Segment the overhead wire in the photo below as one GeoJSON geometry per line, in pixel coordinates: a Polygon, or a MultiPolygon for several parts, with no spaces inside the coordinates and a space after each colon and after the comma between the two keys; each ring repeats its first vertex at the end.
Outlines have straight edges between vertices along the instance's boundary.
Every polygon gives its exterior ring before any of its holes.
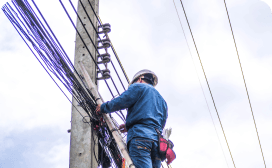
{"type": "MultiPolygon", "coordinates": [[[[41,57],[44,57],[43,55],[39,50],[35,44],[34,41],[32,41],[16,20],[13,16],[12,14],[11,16],[11,11],[9,9],[13,10],[7,2],[7,5],[2,8],[4,12],[7,16],[19,34],[30,49],[31,51],[38,60],[39,62],[43,67],[52,79],[64,94],[69,101],[71,102],[67,96],[59,86],[57,83],[47,70],[30,47],[26,42],[26,41],[23,37],[19,32],[17,28],[16,27],[17,26],[27,39],[29,41],[32,43],[33,47],[41,57]],[[16,23],[16,26],[15,25],[16,23]]],[[[25,28],[27,27],[23,24],[23,23],[19,17],[18,18],[18,19],[25,28]]],[[[69,87],[65,86],[70,93],[72,93],[69,87]]],[[[77,99],[75,100],[78,100],[76,95],[74,94],[73,93],[73,97],[77,99]]],[[[65,83],[61,81],[61,80],[58,76],[57,78],[65,85],[65,83]]],[[[53,73],[51,68],[50,72],[51,71],[56,77],[56,73],[53,73]]],[[[36,40],[38,39],[37,36],[36,37],[32,37],[36,40]]],[[[76,83],[74,83],[75,87],[76,88],[77,88],[76,83]]],[[[27,30],[29,35],[31,35],[30,34],[29,30],[27,30]]],[[[45,62],[47,61],[43,58],[43,61],[45,62]]],[[[42,49],[46,52],[47,50],[42,49]]],[[[46,65],[48,69],[48,65],[46,65]]],[[[33,24],[34,22],[30,23],[33,24]]],[[[25,17],[24,20],[26,20],[25,17]]],[[[38,43],[40,42],[38,41],[37,41],[38,43]]],[[[47,53],[47,54],[51,55],[48,53],[47,53]]],[[[53,67],[55,66],[53,65],[52,65],[53,67]]],[[[58,73],[61,74],[61,72],[58,73]]],[[[18,10],[17,6],[16,7],[18,10]]],[[[15,12],[14,10],[13,12],[15,12]]]]}
{"type": "MultiPolygon", "coordinates": [[[[84,117],[83,115],[72,102],[61,88],[55,80],[44,66],[38,58],[27,42],[25,40],[19,31],[14,24],[13,22],[12,24],[13,26],[21,37],[32,53],[36,58],[41,65],[53,81],[61,91],[67,99],[72,105],[76,110],[83,119],[84,117]]],[[[5,16],[8,16],[6,13],[5,9],[3,12],[7,15],[5,16]]],[[[8,19],[10,19],[9,16],[8,19]]]]}
{"type": "MultiPolygon", "coordinates": [[[[77,12],[72,2],[70,1],[72,0],[69,0],[70,3],[73,9],[77,16],[77,17],[82,25],[84,29],[92,43],[94,48],[95,48],[96,52],[100,55],[100,53],[97,48],[97,47],[94,43],[94,42],[89,33],[84,25],[83,20],[82,22],[81,18],[77,12]]],[[[81,0],[78,1],[81,3],[81,4],[83,8],[86,13],[87,17],[89,18],[91,23],[93,27],[96,32],[97,35],[100,39],[100,36],[99,36],[95,27],[93,24],[93,23],[89,17],[89,16],[81,0]]],[[[120,95],[120,94],[119,90],[118,90],[116,85],[112,78],[111,79],[111,80],[118,94],[120,95]]],[[[116,73],[118,74],[115,68],[115,66],[114,68],[116,73]]],[[[113,63],[112,62],[111,63],[114,67],[113,63]]],[[[121,83],[123,82],[120,79],[121,83]]]]}
{"type": "MultiPolygon", "coordinates": [[[[3,11],[8,18],[11,22],[13,26],[18,33],[21,37],[30,50],[36,58],[38,61],[42,66],[50,77],[61,91],[67,99],[72,105],[76,110],[82,118],[83,120],[84,118],[84,116],[83,115],[71,101],[65,93],[58,84],[55,80],[47,70],[38,58],[37,56],[26,41],[23,37],[20,32],[14,24],[15,23],[11,21],[13,20],[14,22],[14,18],[12,19],[10,15],[6,12],[9,11],[10,13],[9,8],[6,7],[8,6],[3,6],[3,11]]],[[[88,122],[87,124],[91,127],[90,123],[88,122]]],[[[88,112],[87,114],[89,115],[88,112]]]]}
{"type": "MultiPolygon", "coordinates": [[[[120,114],[123,116],[120,116],[117,112],[116,114],[124,121],[125,118],[124,117],[122,113],[120,114]]],[[[37,7],[34,2],[33,2],[36,8],[37,8],[37,7]]],[[[40,11],[39,10],[38,8],[38,12],[39,11],[41,15],[42,15],[40,11]]],[[[91,37],[90,40],[92,40],[91,37]]],[[[85,83],[83,82],[82,82],[83,84],[85,83]]],[[[45,22],[47,23],[46,20],[45,22]]],[[[48,23],[47,25],[49,26],[48,23]]],[[[53,33],[52,30],[51,32],[53,33]]],[[[50,28],[50,30],[51,30],[51,29],[50,28]]],[[[86,30],[85,29],[85,31],[86,31],[86,30]]],[[[60,45],[60,44],[59,43],[59,45],[60,45]]],[[[65,51],[64,50],[64,52],[65,52],[65,51]]]]}
{"type": "MultiPolygon", "coordinates": [[[[82,37],[75,25],[74,22],[73,22],[71,17],[66,8],[62,2],[63,1],[59,0],[60,3],[69,19],[77,33],[84,45],[92,59],[98,69],[101,71],[101,70],[98,65],[94,58],[93,54],[91,53],[82,37]]],[[[85,27],[82,21],[78,15],[77,15],[80,21],[83,26],[83,27],[91,41],[92,41],[92,45],[93,43],[94,47],[96,47],[88,32],[85,27]]],[[[109,86],[106,80],[104,80],[108,88],[109,89],[112,96],[113,98],[114,96],[114,95],[109,86]]],[[[124,122],[125,118],[124,114],[120,111],[121,116],[122,116],[121,118],[124,122]]],[[[113,83],[119,95],[120,95],[120,94],[112,78],[111,79],[111,80],[113,83]]],[[[72,3],[71,5],[73,6],[72,3]]]]}
{"type": "MultiPolygon", "coordinates": [[[[128,83],[130,83],[130,81],[127,75],[125,70],[124,69],[122,64],[116,51],[111,41],[110,40],[111,44],[111,48],[120,66],[125,76],[128,83]]],[[[101,23],[102,23],[102,22],[99,16],[98,17],[99,19],[101,23]]],[[[107,38],[109,38],[109,35],[106,33],[107,38]]]]}
{"type": "Polygon", "coordinates": [[[238,50],[236,41],[235,39],[233,30],[229,15],[228,9],[226,3],[226,1],[224,0],[224,3],[228,19],[230,27],[232,34],[233,39],[236,51],[237,54],[240,67],[243,79],[245,88],[246,90],[248,101],[250,106],[251,112],[253,119],[255,127],[256,133],[258,138],[259,146],[261,151],[264,164],[265,168],[266,168],[266,164],[262,148],[260,139],[256,123],[254,115],[253,110],[250,99],[248,90],[245,79],[244,74],[242,67],[240,58],[238,50]]]}
{"type": "MultiPolygon", "coordinates": [[[[80,3],[84,11],[87,16],[87,17],[96,33],[97,37],[101,40],[101,39],[97,30],[96,29],[95,24],[94,26],[93,22],[89,16],[88,12],[86,11],[85,7],[82,2],[82,0],[79,0],[80,3]]],[[[119,80],[124,90],[126,90],[124,85],[114,65],[112,61],[110,61],[111,64],[115,72],[116,73],[119,80]]],[[[73,9],[80,21],[82,25],[84,25],[74,6],[72,2],[70,1],[72,0],[69,0],[70,3],[73,9]]],[[[97,53],[100,55],[100,53],[97,48],[97,47],[93,42],[90,36],[88,35],[91,40],[94,47],[97,53]]],[[[94,14],[97,16],[95,11],[91,3],[89,3],[92,9],[94,14]]],[[[119,95],[120,95],[120,94],[117,88],[116,87],[115,83],[113,82],[114,85],[119,95]]],[[[88,33],[88,32],[84,26],[83,26],[86,32],[88,33]]],[[[99,22],[100,24],[100,21],[99,22]]],[[[101,27],[101,24],[100,25],[101,27]]]]}
{"type": "MultiPolygon", "coordinates": [[[[60,2],[63,8],[71,22],[76,31],[84,45],[91,57],[95,64],[98,68],[100,71],[100,69],[95,60],[94,59],[94,58],[87,46],[81,35],[77,29],[70,16],[64,5],[61,1],[61,0],[60,1],[60,2]]],[[[106,80],[104,80],[112,96],[114,97],[114,96],[106,80]]],[[[124,122],[125,118],[122,112],[120,112],[121,116],[117,114],[124,122]]],[[[84,25],[83,27],[85,28],[84,25]]],[[[86,30],[85,31],[88,33],[86,30]]],[[[113,82],[112,78],[111,79],[113,82]]],[[[115,88],[118,90],[116,87],[115,88]]],[[[91,38],[90,40],[92,40],[91,38]]]]}
{"type": "MultiPolygon", "coordinates": [[[[71,91],[73,92],[67,85],[67,84],[66,84],[62,82],[69,91],[70,89],[70,93],[71,91]]],[[[81,86],[75,83],[77,83],[76,80],[73,84],[76,89],[76,86],[81,86]]],[[[61,74],[58,67],[56,70],[61,76],[62,76],[62,72],[61,74]]],[[[37,38],[39,45],[42,45],[42,41],[39,41],[39,38],[37,38]]],[[[36,16],[36,20],[37,18],[40,23],[41,23],[39,19],[32,10],[33,14],[36,16]]],[[[56,76],[57,74],[53,72],[51,68],[51,72],[56,76]]],[[[45,48],[43,48],[44,51],[47,51],[47,54],[49,54],[47,49],[45,50],[45,48]]],[[[63,78],[63,80],[67,83],[68,81],[62,77],[63,78]]],[[[45,31],[48,33],[46,29],[44,28],[42,24],[41,24],[45,31]]],[[[48,61],[44,60],[42,61],[44,61],[48,64],[49,63],[48,61]]],[[[27,3],[24,4],[29,7],[29,4],[27,3]]],[[[53,64],[56,64],[58,63],[53,60],[50,61],[56,62],[53,64]]],[[[53,39],[49,36],[49,37],[51,40],[53,39]]],[[[62,67],[65,69],[68,69],[64,67],[66,66],[62,67]]],[[[52,52],[53,50],[48,49],[52,52]]],[[[51,57],[48,58],[52,59],[51,57]]],[[[49,69],[50,67],[48,67],[48,65],[47,66],[49,69]]],[[[76,98],[77,100],[77,97],[73,97],[76,98]]],[[[31,10],[31,8],[28,9],[31,10]]],[[[53,43],[55,42],[53,41],[52,41],[53,43]]],[[[47,45],[47,43],[44,44],[47,45]]],[[[80,89],[80,88],[81,87],[77,88],[80,89]]],[[[55,57],[54,59],[56,59],[55,57]]],[[[56,65],[52,65],[54,66],[56,65]]],[[[59,77],[58,79],[60,79],[59,77]]]]}
{"type": "MultiPolygon", "coordinates": [[[[72,65],[68,65],[71,63],[68,56],[65,56],[65,50],[62,51],[62,47],[54,41],[59,41],[51,37],[51,34],[46,29],[33,10],[26,0],[15,0],[17,1],[12,1],[19,15],[8,3],[2,7],[2,9],[7,17],[15,28],[28,47],[55,83],[63,93],[66,97],[72,104],[74,108],[78,111],[82,118],[83,122],[85,122],[85,118],[70,100],[65,93],[52,76],[53,75],[57,78],[72,95],[79,104],[88,115],[90,119],[89,125],[91,126],[90,121],[92,124],[97,120],[94,118],[95,114],[93,113],[97,105],[94,97],[90,91],[83,85],[84,83],[74,67],[72,65]],[[36,51],[37,55],[35,54],[34,50],[36,51]],[[33,49],[29,46],[32,45],[33,49]],[[88,113],[91,112],[92,116],[88,113]]],[[[115,141],[111,141],[112,135],[107,126],[105,126],[95,132],[99,135],[102,135],[102,139],[104,134],[106,139],[103,139],[107,145],[102,148],[105,149],[109,152],[110,150],[113,154],[108,154],[114,158],[113,166],[118,168],[122,164],[121,159],[121,155],[115,141]]]]}
{"type": "MultiPolygon", "coordinates": [[[[89,16],[88,12],[86,11],[85,7],[82,2],[83,1],[79,0],[80,3],[91,24],[97,35],[100,40],[102,40],[101,39],[96,28],[93,23],[93,22],[89,16]]],[[[114,48],[110,40],[111,46],[111,47],[116,58],[126,78],[128,79],[128,78],[124,69],[114,48]]],[[[110,62],[115,72],[116,73],[119,80],[124,90],[126,90],[124,85],[114,65],[112,61],[110,62]]],[[[102,25],[101,19],[100,18],[96,13],[94,9],[92,4],[91,4],[89,0],[88,0],[90,7],[91,5],[92,10],[98,21],[100,26],[102,25]]],[[[70,3],[74,11],[79,19],[81,20],[77,12],[76,11],[74,6],[71,0],[69,0],[70,3]]],[[[94,47],[95,48],[97,53],[100,54],[96,46],[92,43],[94,47]]],[[[119,95],[121,95],[120,94],[114,82],[113,83],[114,85],[119,95]]],[[[125,118],[122,112],[120,110],[120,112],[123,117],[123,119],[125,118]]],[[[106,36],[109,40],[108,34],[106,32],[106,36]]],[[[82,21],[81,22],[80,20],[81,24],[83,24],[82,21]]],[[[85,31],[88,33],[86,30],[85,31]]],[[[129,84],[129,79],[128,82],[129,84]]]]}
{"type": "Polygon", "coordinates": [[[227,140],[225,132],[223,128],[223,127],[218,111],[212,94],[209,83],[208,84],[208,80],[205,72],[204,67],[201,60],[196,44],[191,28],[188,20],[184,6],[182,0],[180,0],[184,14],[190,31],[194,44],[199,60],[201,65],[204,76],[210,93],[213,103],[218,119],[224,136],[229,152],[232,160],[232,162],[235,168],[236,168],[232,154],[227,140]]]}
{"type": "MultiPolygon", "coordinates": [[[[129,84],[130,82],[130,81],[122,64],[114,47],[112,43],[113,42],[109,42],[111,43],[111,48],[119,64],[126,79],[129,84]]],[[[99,25],[102,25],[103,24],[101,19],[96,13],[90,1],[91,0],[88,0],[88,2],[91,7],[94,14],[97,19],[97,20],[99,23],[99,25]]],[[[108,34],[106,32],[106,37],[109,38],[108,34]]]]}
{"type": "Polygon", "coordinates": [[[189,46],[189,44],[187,38],[185,34],[184,28],[183,28],[182,24],[177,8],[174,0],[173,1],[173,3],[178,17],[181,28],[182,28],[183,34],[185,38],[186,43],[191,57],[192,59],[193,64],[198,78],[199,83],[201,87],[202,92],[207,106],[210,116],[212,120],[213,125],[218,139],[222,152],[227,165],[227,167],[229,167],[227,161],[222,145],[216,128],[213,117],[212,116],[208,103],[207,99],[205,95],[203,87],[201,83],[199,75],[197,71],[196,66],[194,62],[194,61],[191,50],[189,46]]]}

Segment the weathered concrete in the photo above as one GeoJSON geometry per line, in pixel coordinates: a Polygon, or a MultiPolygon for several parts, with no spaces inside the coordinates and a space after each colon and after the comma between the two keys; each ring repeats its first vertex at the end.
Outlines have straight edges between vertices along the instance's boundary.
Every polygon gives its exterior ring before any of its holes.
{"type": "MultiPolygon", "coordinates": [[[[72,106],[72,117],[71,128],[70,151],[70,163],[69,168],[98,168],[97,163],[93,151],[95,149],[96,156],[98,155],[97,150],[97,146],[95,146],[91,136],[92,135],[92,131],[89,125],[83,122],[82,118],[75,108],[72,106]]],[[[75,67],[78,71],[80,73],[78,62],[82,62],[86,68],[93,81],[96,81],[96,70],[95,65],[92,59],[83,43],[77,33],[76,37],[75,56],[75,67]]],[[[87,29],[89,34],[91,35],[92,39],[96,41],[97,37],[95,32],[84,11],[82,5],[78,1],[78,12],[82,21],[83,21],[87,29]]],[[[82,25],[78,19],[77,21],[77,28],[92,54],[92,55],[96,57],[95,50],[82,25]]],[[[87,0],[82,0],[83,3],[90,17],[95,25],[97,25],[97,21],[95,16],[87,0]]],[[[89,0],[90,1],[98,14],[99,0],[89,0]]],[[[73,103],[81,113],[85,116],[87,116],[83,109],[79,107],[77,102],[73,98],[73,103]]]]}

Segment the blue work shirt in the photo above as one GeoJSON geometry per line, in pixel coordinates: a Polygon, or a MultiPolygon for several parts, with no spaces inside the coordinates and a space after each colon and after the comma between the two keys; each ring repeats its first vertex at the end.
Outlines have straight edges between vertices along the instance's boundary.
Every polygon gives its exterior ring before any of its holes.
{"type": "Polygon", "coordinates": [[[158,136],[155,128],[159,129],[161,132],[164,127],[168,116],[168,112],[167,105],[165,101],[159,93],[151,84],[139,83],[134,83],[124,92],[118,97],[101,105],[101,113],[109,113],[120,110],[128,108],[127,116],[126,121],[126,129],[128,130],[127,139],[128,143],[132,138],[139,137],[147,138],[158,141],[158,136]]]}

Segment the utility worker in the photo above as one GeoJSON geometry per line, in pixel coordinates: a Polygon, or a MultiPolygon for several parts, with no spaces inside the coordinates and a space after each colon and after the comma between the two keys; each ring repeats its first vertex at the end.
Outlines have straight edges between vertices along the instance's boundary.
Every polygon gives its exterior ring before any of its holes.
{"type": "Polygon", "coordinates": [[[135,74],[132,81],[129,85],[129,88],[118,97],[101,105],[98,105],[96,110],[97,114],[102,113],[109,113],[120,110],[128,108],[127,116],[126,120],[126,124],[120,125],[119,129],[120,129],[122,133],[127,132],[127,144],[130,156],[136,168],[160,168],[161,164],[158,148],[158,135],[155,129],[157,128],[161,132],[165,125],[168,114],[167,105],[164,99],[154,87],[158,84],[158,78],[152,71],[148,70],[142,70],[135,74]]]}

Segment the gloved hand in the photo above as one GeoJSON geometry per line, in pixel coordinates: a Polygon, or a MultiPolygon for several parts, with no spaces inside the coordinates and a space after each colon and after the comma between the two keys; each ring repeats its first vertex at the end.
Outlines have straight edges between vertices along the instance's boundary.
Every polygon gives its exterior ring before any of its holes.
{"type": "Polygon", "coordinates": [[[96,115],[101,115],[101,108],[100,110],[101,104],[97,104],[99,105],[97,106],[95,111],[96,113],[96,115]]]}

